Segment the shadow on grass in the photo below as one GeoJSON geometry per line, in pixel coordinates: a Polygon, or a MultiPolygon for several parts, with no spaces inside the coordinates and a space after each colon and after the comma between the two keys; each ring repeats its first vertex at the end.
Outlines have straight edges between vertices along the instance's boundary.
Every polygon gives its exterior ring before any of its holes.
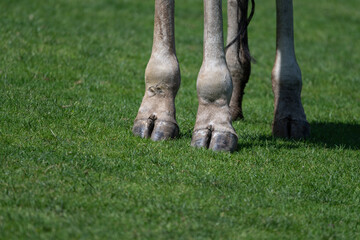
{"type": "Polygon", "coordinates": [[[323,122],[311,122],[311,136],[308,141],[312,143],[325,145],[325,147],[333,148],[336,147],[341,146],[347,149],[360,149],[360,125],[358,124],[345,123],[323,122]]]}
{"type": "Polygon", "coordinates": [[[325,122],[311,122],[311,135],[309,139],[296,141],[291,139],[282,139],[274,138],[273,136],[264,134],[252,137],[247,137],[247,141],[239,141],[238,145],[238,149],[247,148],[252,148],[257,146],[264,147],[272,146],[278,148],[294,149],[303,147],[302,143],[308,143],[327,148],[336,148],[341,147],[347,149],[351,149],[355,150],[360,149],[360,124],[345,123],[325,122]]]}

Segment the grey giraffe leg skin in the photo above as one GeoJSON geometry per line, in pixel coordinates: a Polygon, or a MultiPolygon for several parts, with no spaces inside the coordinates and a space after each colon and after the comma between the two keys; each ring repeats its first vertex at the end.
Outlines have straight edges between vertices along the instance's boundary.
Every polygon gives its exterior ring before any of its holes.
{"type": "MultiPolygon", "coordinates": [[[[249,79],[250,74],[251,70],[251,62],[248,45],[248,37],[246,31],[245,35],[240,37],[240,40],[238,40],[227,49],[226,54],[226,61],[231,74],[232,81],[233,85],[233,89],[230,104],[230,108],[232,119],[233,121],[242,119],[244,118],[242,110],[242,101],[245,87],[249,79]]],[[[247,20],[247,16],[248,0],[228,0],[227,8],[228,10],[228,25],[227,44],[229,44],[237,35],[240,29],[239,22],[245,24],[247,20]],[[240,12],[239,8],[238,4],[241,4],[240,12]]]]}
{"type": "Polygon", "coordinates": [[[272,128],[273,134],[276,137],[300,139],[305,139],[309,137],[310,133],[310,126],[306,119],[306,116],[301,101],[301,93],[302,85],[301,72],[296,59],[294,47],[293,26],[293,7],[292,0],[276,0],[277,10],[277,45],[275,63],[272,72],[272,86],[274,94],[274,119],[272,128]]]}
{"type": "Polygon", "coordinates": [[[146,89],[143,99],[133,126],[133,131],[134,135],[144,138],[150,138],[155,141],[176,138],[179,134],[179,128],[176,121],[175,112],[175,97],[180,85],[180,72],[175,50],[174,29],[174,0],[155,0],[155,7],[154,36],[153,42],[152,53],[145,72],[145,81],[146,89]]]}
{"type": "Polygon", "coordinates": [[[193,133],[191,145],[195,147],[200,147],[209,148],[215,151],[232,151],[236,150],[238,138],[232,125],[229,104],[232,92],[232,82],[230,73],[226,63],[223,44],[222,13],[221,0],[204,0],[204,47],[203,62],[197,80],[197,89],[199,104],[196,121],[193,133]]]}

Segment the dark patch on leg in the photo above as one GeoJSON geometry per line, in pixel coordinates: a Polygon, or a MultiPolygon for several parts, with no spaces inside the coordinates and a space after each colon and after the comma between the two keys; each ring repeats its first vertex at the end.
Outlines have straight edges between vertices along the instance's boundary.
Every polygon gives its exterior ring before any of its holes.
{"type": "Polygon", "coordinates": [[[291,126],[292,128],[291,124],[292,126],[292,121],[291,116],[290,116],[286,118],[287,132],[287,137],[288,139],[291,135],[291,126]]]}

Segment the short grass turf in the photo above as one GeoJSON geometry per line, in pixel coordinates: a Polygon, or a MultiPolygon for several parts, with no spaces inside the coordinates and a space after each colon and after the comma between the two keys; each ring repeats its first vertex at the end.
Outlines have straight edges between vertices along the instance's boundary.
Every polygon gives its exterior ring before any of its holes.
{"type": "Polygon", "coordinates": [[[239,150],[232,154],[190,148],[190,141],[197,111],[196,78],[202,59],[202,30],[203,24],[202,1],[184,0],[176,1],[176,42],[182,77],[181,87],[176,100],[178,122],[181,129],[181,137],[174,141],[155,142],[134,137],[131,128],[144,92],[144,70],[151,51],[153,23],[153,1],[135,0],[0,0],[0,239],[360,239],[360,77],[360,5],[358,0],[310,0],[294,1],[297,57],[303,73],[303,103],[313,135],[307,141],[275,140],[271,135],[273,104],[270,76],[275,50],[275,1],[258,1],[256,15],[249,29],[251,53],[256,59],[244,101],[245,120],[233,124],[239,136],[239,150]]]}

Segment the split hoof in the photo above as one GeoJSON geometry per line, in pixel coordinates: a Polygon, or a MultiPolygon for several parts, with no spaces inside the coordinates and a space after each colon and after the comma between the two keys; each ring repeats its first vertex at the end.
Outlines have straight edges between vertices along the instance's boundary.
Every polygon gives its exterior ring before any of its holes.
{"type": "Polygon", "coordinates": [[[177,124],[172,122],[159,120],[156,117],[152,116],[147,119],[140,119],[135,121],[134,125],[132,130],[134,135],[143,138],[150,138],[154,141],[157,141],[171,139],[175,138],[179,136],[179,128],[177,124]]]}
{"type": "Polygon", "coordinates": [[[203,148],[210,149],[214,151],[225,151],[232,152],[236,150],[237,149],[238,137],[234,134],[230,132],[225,132],[213,131],[209,128],[205,129],[202,129],[194,131],[192,139],[191,146],[199,148],[203,148]]]}
{"type": "Polygon", "coordinates": [[[274,137],[285,138],[289,138],[298,140],[301,139],[307,139],[310,135],[310,124],[305,120],[298,120],[292,119],[289,117],[286,118],[274,120],[272,128],[273,135],[274,137]]]}

